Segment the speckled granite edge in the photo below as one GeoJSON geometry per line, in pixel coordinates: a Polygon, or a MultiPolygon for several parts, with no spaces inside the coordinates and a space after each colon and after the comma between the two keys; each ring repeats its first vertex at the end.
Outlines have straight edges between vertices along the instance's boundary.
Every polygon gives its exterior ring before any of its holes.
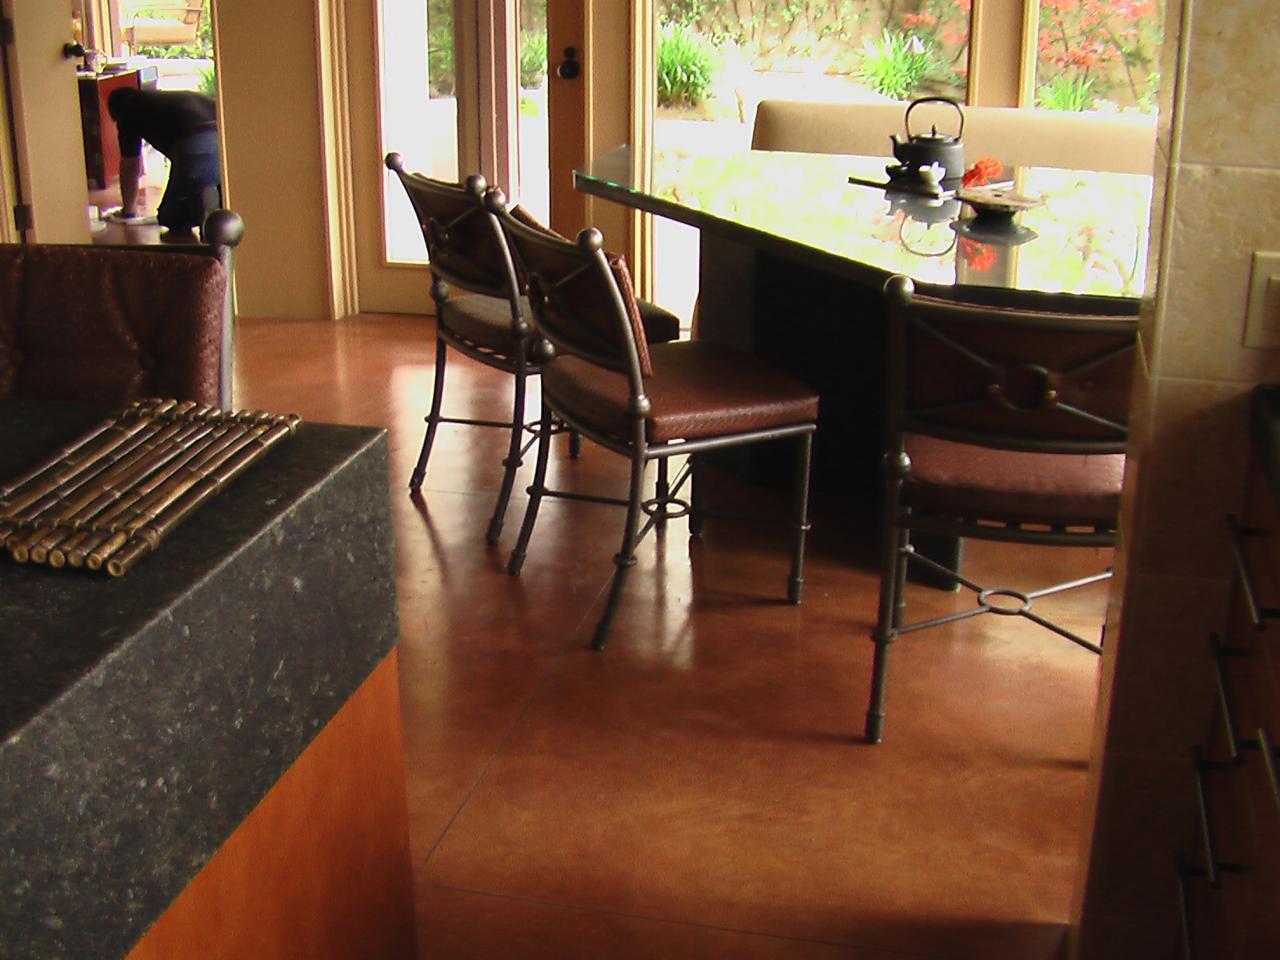
{"type": "MultiPolygon", "coordinates": [[[[247,476],[227,507],[247,503],[250,514],[283,503],[283,509],[168,607],[113,649],[0,749],[0,957],[121,957],[127,952],[396,643],[398,631],[385,431],[308,425],[281,453],[274,471],[247,476]],[[294,503],[288,495],[291,462],[315,469],[317,458],[328,462],[294,503]]],[[[213,512],[191,530],[187,546],[220,536],[213,512]]],[[[164,563],[162,552],[145,562],[164,563]]]]}

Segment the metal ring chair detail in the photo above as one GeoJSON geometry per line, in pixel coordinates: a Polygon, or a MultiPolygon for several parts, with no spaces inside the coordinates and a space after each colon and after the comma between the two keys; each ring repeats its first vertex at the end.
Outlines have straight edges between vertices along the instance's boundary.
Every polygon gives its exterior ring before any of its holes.
{"type": "MultiPolygon", "coordinates": [[[[425,438],[409,483],[411,493],[420,491],[440,423],[507,429],[510,439],[497,501],[485,536],[488,544],[498,543],[517,470],[535,437],[523,420],[528,378],[540,372],[531,352],[531,328],[523,278],[517,273],[503,233],[493,215],[484,209],[483,198],[488,186],[483,176],[473,175],[458,184],[439,181],[405,170],[402,155],[392,152],[385,157],[386,166],[396,173],[408,196],[424,237],[432,275],[431,294],[435,309],[437,340],[432,396],[425,438]],[[448,348],[513,376],[514,390],[510,420],[446,416],[442,412],[448,348]]],[[[645,304],[645,319],[651,339],[675,339],[679,334],[679,319],[661,308],[645,304]]],[[[578,439],[570,436],[570,453],[577,456],[578,439]]]]}
{"type": "Polygon", "coordinates": [[[509,574],[519,575],[543,498],[558,497],[625,506],[626,518],[606,606],[594,630],[592,648],[603,649],[638,545],[648,533],[674,517],[689,514],[691,535],[697,536],[706,513],[700,501],[694,469],[697,456],[712,450],[785,438],[796,440],[797,458],[791,522],[794,533],[788,600],[800,603],[803,583],[803,556],[808,523],[809,462],[819,397],[806,386],[755,357],[723,345],[695,340],[649,344],[624,259],[606,254],[599,230],[586,229],[573,242],[532,228],[511,215],[500,191],[490,191],[485,203],[498,218],[520,270],[528,277],[532,317],[539,340],[543,404],[535,471],[522,528],[508,565],[509,574]],[[557,419],[595,443],[630,459],[630,486],[626,499],[549,489],[546,484],[549,439],[557,419]],[[649,461],[658,462],[656,497],[643,500],[644,476],[649,461]],[[675,480],[669,483],[665,465],[672,456],[690,457],[675,480]],[[688,501],[679,497],[686,482],[693,486],[688,501]]]}
{"type": "Polygon", "coordinates": [[[878,744],[883,737],[888,656],[891,645],[904,634],[985,613],[1024,617],[1096,654],[1102,647],[1033,611],[1035,599],[1110,578],[1110,571],[1031,592],[983,586],[922,556],[910,545],[912,532],[1050,546],[1114,546],[1123,474],[1131,384],[1137,337],[1136,304],[1105,298],[991,294],[974,302],[918,294],[911,279],[896,275],[885,285],[893,324],[881,542],[881,576],[870,700],[865,723],[866,740],[878,744]],[[918,564],[975,592],[975,608],[906,624],[904,588],[908,564],[918,564]]]}

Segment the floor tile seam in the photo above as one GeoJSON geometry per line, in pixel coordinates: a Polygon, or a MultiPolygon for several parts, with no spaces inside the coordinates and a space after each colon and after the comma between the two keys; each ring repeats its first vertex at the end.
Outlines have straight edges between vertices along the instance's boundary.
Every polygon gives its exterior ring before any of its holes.
{"type": "Polygon", "coordinates": [[[513,902],[560,909],[574,910],[602,917],[614,917],[686,928],[728,933],[761,938],[784,943],[800,943],[849,950],[865,951],[912,960],[950,960],[941,954],[913,952],[868,945],[807,937],[797,937],[716,924],[702,923],[631,912],[611,910],[552,900],[496,893],[448,884],[438,883],[415,878],[415,884],[419,886],[513,902]]]}
{"type": "Polygon", "coordinates": [[[598,590],[591,602],[584,610],[577,625],[569,632],[569,639],[543,670],[538,680],[528,692],[519,711],[509,724],[501,739],[493,751],[421,861],[414,871],[414,882],[421,882],[419,879],[437,850],[468,803],[508,744],[534,703],[559,669],[583,633],[583,628],[596,602],[609,586],[607,579],[598,590]]]}

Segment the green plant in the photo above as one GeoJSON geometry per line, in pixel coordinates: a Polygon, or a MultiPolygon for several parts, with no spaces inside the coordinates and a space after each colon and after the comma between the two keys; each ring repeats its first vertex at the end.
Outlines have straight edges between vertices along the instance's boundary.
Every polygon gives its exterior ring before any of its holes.
{"type": "Polygon", "coordinates": [[[212,63],[208,66],[200,69],[197,73],[197,90],[211,97],[216,97],[217,91],[216,66],[212,63]]]}
{"type": "Polygon", "coordinates": [[[916,92],[938,65],[936,56],[930,47],[917,36],[885,30],[879,39],[870,38],[864,39],[859,76],[877,92],[896,100],[906,100],[916,92]]]}
{"type": "MultiPolygon", "coordinates": [[[[206,11],[201,15],[194,42],[186,44],[158,45],[140,45],[134,52],[139,55],[155,59],[211,59],[213,55],[212,26],[210,13],[206,11]]],[[[148,11],[139,9],[138,16],[145,16],[148,11]]]]}
{"type": "Polygon", "coordinates": [[[519,82],[522,89],[532,89],[540,86],[547,71],[548,56],[547,37],[545,31],[531,33],[523,33],[519,49],[519,82]]]}
{"type": "Polygon", "coordinates": [[[454,46],[453,7],[451,0],[429,0],[427,16],[428,80],[430,97],[447,97],[454,95],[456,82],[454,46]]]}
{"type": "Polygon", "coordinates": [[[1036,95],[1037,105],[1045,109],[1072,112],[1081,112],[1090,108],[1094,98],[1093,90],[1094,78],[1086,75],[1062,73],[1054,76],[1048,81],[1038,87],[1036,95]]]}
{"type": "Polygon", "coordinates": [[[680,104],[693,105],[702,101],[710,91],[715,67],[715,49],[709,40],[700,34],[678,23],[667,23],[660,28],[657,44],[657,89],[659,106],[668,106],[680,104]]]}

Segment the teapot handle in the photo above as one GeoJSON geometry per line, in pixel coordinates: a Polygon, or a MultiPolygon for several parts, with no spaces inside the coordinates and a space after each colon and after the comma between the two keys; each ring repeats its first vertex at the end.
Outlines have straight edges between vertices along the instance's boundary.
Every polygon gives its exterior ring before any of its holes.
{"type": "Polygon", "coordinates": [[[951,98],[939,96],[933,96],[915,99],[908,105],[904,119],[904,126],[908,138],[912,137],[910,125],[910,116],[915,107],[923,103],[936,102],[948,104],[954,108],[959,116],[959,127],[955,139],[962,140],[965,118],[964,112],[959,104],[951,98]]]}

